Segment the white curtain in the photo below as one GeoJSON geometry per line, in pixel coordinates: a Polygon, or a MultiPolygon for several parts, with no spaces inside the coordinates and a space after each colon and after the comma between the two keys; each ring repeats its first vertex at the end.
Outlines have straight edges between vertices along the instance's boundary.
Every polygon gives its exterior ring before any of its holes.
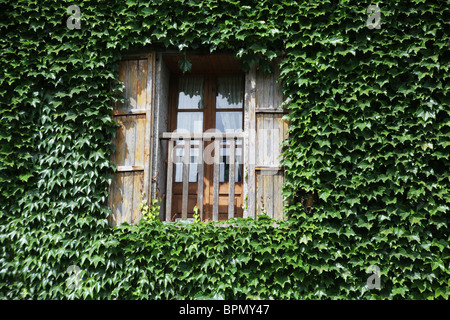
{"type": "Polygon", "coordinates": [[[178,112],[177,117],[177,131],[181,132],[192,133],[202,133],[203,131],[203,112],[178,112]]]}
{"type": "Polygon", "coordinates": [[[243,82],[241,76],[225,76],[223,77],[217,77],[217,93],[216,108],[243,108],[243,82]]]}
{"type": "MultiPolygon", "coordinates": [[[[233,108],[243,108],[243,81],[241,76],[225,76],[217,78],[217,87],[216,108],[220,109],[233,108]]],[[[203,77],[196,77],[188,76],[179,78],[179,94],[178,109],[203,109],[203,91],[204,81],[203,77]]],[[[203,132],[203,112],[178,112],[177,117],[177,130],[192,133],[199,133],[203,132]]],[[[242,112],[223,112],[216,112],[216,129],[222,132],[238,132],[242,130],[242,112]]],[[[175,182],[182,182],[184,150],[184,142],[180,141],[176,144],[181,147],[176,149],[175,170],[175,182]]],[[[198,171],[198,147],[190,148],[189,182],[196,182],[198,171]]],[[[223,156],[228,159],[229,155],[229,148],[225,148],[221,147],[220,180],[222,182],[229,179],[224,175],[228,174],[228,164],[225,164],[223,156]]],[[[236,165],[236,176],[235,181],[239,180],[241,167],[239,163],[241,159],[241,148],[237,148],[235,161],[236,165]]],[[[198,146],[199,141],[191,141],[191,146],[198,146]]],[[[241,141],[238,141],[238,145],[241,146],[241,141]]]]}
{"type": "Polygon", "coordinates": [[[179,92],[178,109],[203,109],[203,95],[204,81],[203,77],[196,77],[191,76],[187,77],[179,77],[179,92]]]}
{"type": "Polygon", "coordinates": [[[216,129],[220,131],[221,132],[238,132],[242,131],[242,112],[217,112],[216,115],[216,129]]]}

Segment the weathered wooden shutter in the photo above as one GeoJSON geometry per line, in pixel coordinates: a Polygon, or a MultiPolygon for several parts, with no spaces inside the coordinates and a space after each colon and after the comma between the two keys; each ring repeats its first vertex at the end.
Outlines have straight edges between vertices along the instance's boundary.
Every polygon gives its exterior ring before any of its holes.
{"type": "Polygon", "coordinates": [[[116,104],[113,111],[114,119],[120,124],[115,140],[116,150],[112,158],[117,168],[110,189],[110,197],[109,201],[112,214],[109,219],[111,225],[118,225],[123,222],[134,223],[140,221],[141,215],[138,207],[141,200],[147,200],[150,193],[151,153],[152,112],[153,106],[154,66],[154,55],[150,54],[142,57],[126,59],[120,62],[119,79],[124,82],[125,86],[124,94],[125,102],[116,104]]]}
{"type": "Polygon", "coordinates": [[[260,71],[256,71],[255,78],[256,91],[255,95],[256,105],[255,111],[256,125],[256,162],[255,166],[256,182],[256,207],[257,213],[264,213],[276,219],[281,219],[283,216],[283,207],[282,188],[284,181],[284,173],[280,165],[280,157],[282,142],[287,138],[288,130],[288,123],[282,120],[283,112],[281,105],[283,101],[283,97],[281,85],[277,81],[279,74],[279,68],[275,65],[273,74],[267,75],[260,71]]]}

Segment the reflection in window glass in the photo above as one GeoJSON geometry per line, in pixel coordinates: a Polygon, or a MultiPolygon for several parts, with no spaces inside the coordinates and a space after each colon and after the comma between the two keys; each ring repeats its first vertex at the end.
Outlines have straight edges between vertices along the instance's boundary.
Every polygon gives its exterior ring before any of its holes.
{"type": "Polygon", "coordinates": [[[178,91],[179,89],[178,97],[178,109],[203,109],[203,92],[204,82],[203,77],[180,77],[179,81],[178,91]]]}
{"type": "MultiPolygon", "coordinates": [[[[198,141],[191,141],[190,156],[188,167],[189,176],[188,181],[191,182],[197,182],[198,177],[198,173],[200,164],[198,163],[199,157],[198,141]]],[[[183,171],[184,149],[184,141],[177,141],[177,146],[175,154],[175,182],[183,182],[183,171]]]]}
{"type": "MultiPolygon", "coordinates": [[[[219,176],[219,182],[229,182],[229,173],[230,167],[229,163],[230,153],[229,144],[227,141],[223,141],[220,153],[219,176]]],[[[239,139],[236,144],[235,155],[235,182],[242,182],[242,164],[241,166],[243,160],[242,155],[242,145],[239,139]]]]}
{"type": "Polygon", "coordinates": [[[203,112],[178,112],[177,117],[177,131],[181,131],[182,130],[187,131],[190,133],[202,133],[203,131],[203,112]]]}
{"type": "Polygon", "coordinates": [[[226,76],[222,77],[217,77],[217,87],[216,108],[242,108],[243,104],[243,80],[241,76],[226,76]]]}
{"type": "MultiPolygon", "coordinates": [[[[177,117],[177,131],[186,131],[190,133],[203,133],[203,112],[178,112],[177,117]]],[[[189,172],[189,182],[196,182],[198,173],[198,147],[199,141],[191,141],[190,157],[189,172]]],[[[183,170],[184,148],[184,141],[177,141],[176,144],[177,147],[175,155],[175,182],[182,182],[183,170]]]]}
{"type": "Polygon", "coordinates": [[[241,131],[242,129],[242,112],[237,111],[239,112],[217,112],[216,115],[216,129],[220,131],[221,132],[232,132],[241,131]]]}

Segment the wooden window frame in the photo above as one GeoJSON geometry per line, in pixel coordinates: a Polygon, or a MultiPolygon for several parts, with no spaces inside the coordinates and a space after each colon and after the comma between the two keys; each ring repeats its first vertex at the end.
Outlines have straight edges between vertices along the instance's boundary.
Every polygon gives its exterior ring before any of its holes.
{"type": "MultiPolygon", "coordinates": [[[[176,130],[177,122],[177,116],[179,112],[203,112],[203,132],[216,128],[216,116],[217,112],[241,112],[242,116],[241,125],[243,132],[245,121],[245,75],[242,71],[238,73],[190,73],[185,75],[177,73],[172,73],[170,78],[169,97],[169,120],[168,127],[171,133],[176,130]],[[234,76],[242,76],[242,104],[241,108],[217,108],[216,100],[217,94],[217,78],[223,76],[234,76]],[[203,104],[203,109],[192,109],[178,108],[179,79],[184,76],[204,77],[203,104]]],[[[202,220],[214,220],[219,217],[214,217],[212,212],[214,211],[212,202],[214,185],[213,179],[215,174],[213,166],[204,164],[205,168],[203,174],[204,180],[203,193],[202,197],[203,201],[202,220]]],[[[220,194],[224,194],[224,190],[228,190],[231,184],[233,184],[232,188],[234,197],[239,193],[236,210],[229,208],[229,212],[233,211],[233,217],[243,217],[242,209],[239,205],[244,199],[243,193],[244,183],[244,166],[243,162],[245,145],[242,141],[241,149],[242,155],[242,161],[239,165],[241,168],[241,180],[235,184],[229,181],[219,182],[220,194]]],[[[188,193],[193,195],[198,189],[198,181],[194,182],[189,182],[188,193]]],[[[175,174],[173,174],[172,185],[174,195],[179,192],[181,182],[175,182],[175,174]]],[[[234,206],[235,199],[230,206],[229,202],[227,207],[234,206]]],[[[232,168],[234,173],[237,168],[232,168]]],[[[171,217],[172,220],[179,217],[171,217]]],[[[206,142],[206,145],[213,142],[206,142]]],[[[234,148],[232,152],[237,152],[234,148]]],[[[227,218],[231,218],[229,213],[227,218]]],[[[220,213],[223,217],[224,212],[220,213]]]]}
{"type": "MultiPolygon", "coordinates": [[[[216,113],[221,111],[242,112],[243,132],[235,135],[235,139],[242,139],[242,176],[244,202],[243,218],[255,217],[261,209],[260,203],[262,198],[273,207],[281,208],[282,199],[281,194],[275,194],[280,188],[283,176],[283,170],[276,161],[269,163],[262,159],[258,145],[262,134],[261,129],[274,128],[278,127],[286,138],[288,123],[283,124],[281,117],[284,111],[281,105],[283,100],[280,85],[276,85],[276,79],[279,75],[280,70],[276,66],[274,75],[264,75],[253,66],[249,71],[244,73],[239,69],[233,56],[224,54],[218,55],[207,55],[199,53],[192,57],[193,69],[188,75],[199,75],[216,78],[217,76],[239,74],[244,78],[243,103],[242,108],[217,108],[215,99],[216,95],[215,90],[205,102],[210,104],[209,100],[214,99],[212,103],[214,107],[203,110],[204,116],[204,130],[215,127],[216,113]],[[215,60],[221,62],[211,65],[215,60]],[[278,175],[275,182],[274,175],[278,175]],[[198,61],[204,61],[203,65],[198,61]]],[[[167,161],[168,149],[180,138],[173,136],[172,132],[176,123],[176,112],[171,111],[174,105],[173,100],[177,101],[177,96],[173,94],[173,90],[179,86],[173,84],[181,73],[178,67],[178,62],[181,57],[178,52],[169,52],[165,50],[149,53],[147,48],[140,53],[127,53],[122,60],[145,59],[152,63],[148,66],[147,99],[147,108],[142,108],[129,109],[125,112],[118,110],[113,110],[112,117],[145,115],[146,124],[145,161],[143,165],[129,165],[125,163],[118,166],[119,172],[144,172],[143,191],[149,200],[161,197],[160,220],[167,220],[168,186],[167,181],[168,173],[167,161]]],[[[110,219],[111,224],[116,225],[124,221],[135,224],[140,218],[139,214],[133,215],[131,219],[113,215],[110,219]]],[[[266,210],[269,215],[280,218],[283,212],[266,210]]],[[[110,207],[114,193],[114,189],[110,189],[110,207]]],[[[182,109],[182,111],[199,111],[199,109],[182,109]]]]}

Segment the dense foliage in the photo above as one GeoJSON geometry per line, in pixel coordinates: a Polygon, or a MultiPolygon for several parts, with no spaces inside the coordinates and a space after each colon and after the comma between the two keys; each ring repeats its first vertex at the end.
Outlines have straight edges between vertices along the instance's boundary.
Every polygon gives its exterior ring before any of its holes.
{"type": "Polygon", "coordinates": [[[446,0],[391,1],[380,4],[380,28],[367,28],[369,2],[354,1],[222,0],[178,0],[156,1],[121,0],[68,2],[64,1],[3,0],[0,4],[0,238],[0,298],[203,298],[448,298],[450,293],[449,206],[449,146],[450,142],[449,99],[449,6],[446,0]],[[142,221],[138,226],[108,227],[107,189],[113,167],[110,161],[115,124],[109,115],[116,97],[111,88],[123,50],[157,43],[183,51],[190,49],[231,50],[243,59],[242,68],[246,71],[254,62],[267,71],[271,59],[282,58],[282,74],[291,133],[283,156],[287,177],[285,187],[287,220],[275,228],[269,219],[237,220],[226,228],[208,224],[176,225],[142,221]],[[366,282],[370,265],[380,267],[381,288],[368,290],[366,282]],[[67,20],[73,12],[66,9],[72,4],[80,6],[80,28],[69,28],[67,20]],[[312,213],[304,209],[303,197],[314,190],[316,197],[312,213]]]}

